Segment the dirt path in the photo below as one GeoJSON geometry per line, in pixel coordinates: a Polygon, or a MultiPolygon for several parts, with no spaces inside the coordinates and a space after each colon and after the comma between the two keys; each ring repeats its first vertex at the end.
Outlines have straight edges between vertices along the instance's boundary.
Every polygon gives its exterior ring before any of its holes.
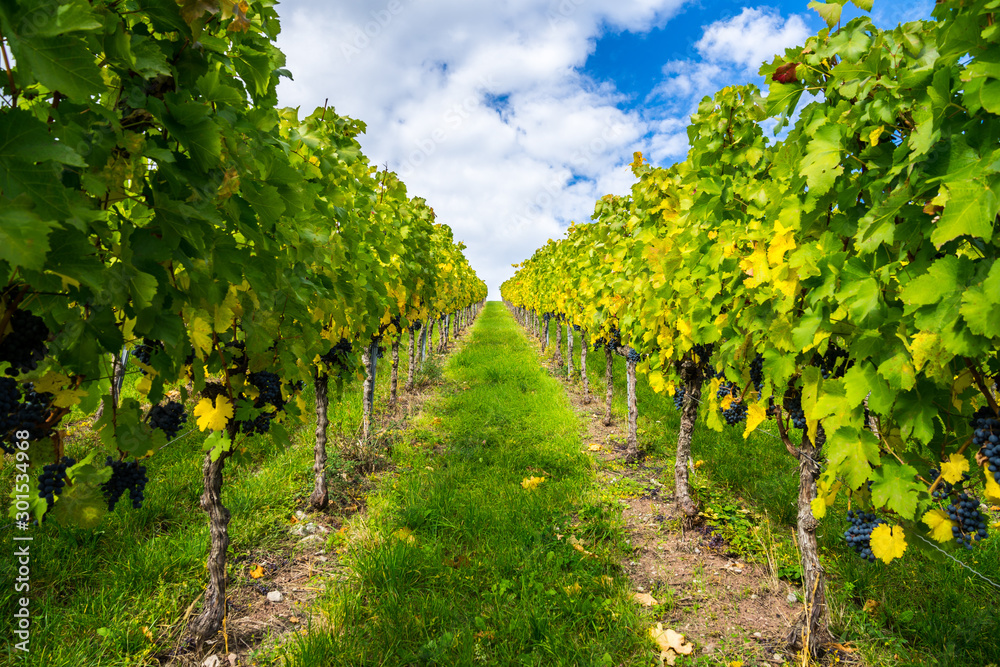
{"type": "MultiPolygon", "coordinates": [[[[592,388],[592,402],[585,405],[577,358],[575,378],[571,383],[565,379],[565,366],[559,374],[572,406],[585,424],[585,448],[592,453],[601,490],[621,506],[621,516],[634,551],[621,565],[638,597],[637,603],[649,606],[653,625],[657,623],[681,633],[696,647],[685,664],[749,667],[758,665],[801,664],[801,658],[785,649],[785,634],[803,606],[800,588],[778,578],[770,565],[746,562],[731,552],[730,546],[708,526],[683,532],[673,496],[673,458],[648,457],[636,465],[624,465],[626,426],[624,415],[616,415],[611,427],[603,426],[603,386],[592,388]],[[644,595],[652,595],[657,604],[650,606],[644,595]]],[[[830,657],[842,664],[851,658],[845,653],[830,657]]],[[[549,363],[547,354],[541,363],[549,363]]],[[[540,345],[535,347],[542,358],[540,345]]]]}

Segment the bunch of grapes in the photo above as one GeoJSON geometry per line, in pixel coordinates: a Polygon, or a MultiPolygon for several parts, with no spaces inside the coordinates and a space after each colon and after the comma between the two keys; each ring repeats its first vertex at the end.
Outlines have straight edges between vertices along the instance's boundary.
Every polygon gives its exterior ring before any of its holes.
{"type": "Polygon", "coordinates": [[[717,398],[721,400],[727,396],[732,396],[733,400],[729,408],[721,411],[725,420],[728,425],[733,426],[746,420],[747,414],[747,409],[746,405],[742,400],[739,389],[735,384],[728,382],[723,382],[720,386],[717,392],[717,398]]]}
{"type": "Polygon", "coordinates": [[[182,424],[188,420],[183,405],[175,401],[171,401],[165,404],[152,406],[147,416],[148,421],[151,427],[155,429],[162,429],[169,440],[175,438],[180,429],[182,424]]]}
{"type": "Polygon", "coordinates": [[[65,484],[67,478],[66,471],[76,463],[75,459],[65,456],[57,463],[45,465],[38,481],[38,496],[45,499],[49,508],[51,508],[55,501],[55,497],[59,495],[65,484]]]}
{"type": "MultiPolygon", "coordinates": [[[[409,327],[410,331],[411,331],[415,332],[420,330],[421,326],[421,322],[418,320],[410,325],[409,327]]],[[[342,339],[342,343],[343,341],[345,339],[342,339]]]]}
{"type": "Polygon", "coordinates": [[[132,354],[136,359],[144,364],[148,365],[154,353],[158,351],[162,351],[164,347],[162,342],[143,337],[142,343],[138,345],[133,349],[132,354]]]}
{"type": "Polygon", "coordinates": [[[995,480],[1000,484],[1000,422],[989,407],[985,406],[974,413],[971,425],[974,430],[973,435],[973,446],[979,449],[988,462],[988,469],[993,475],[995,480]]]}
{"type": "Polygon", "coordinates": [[[248,435],[259,434],[263,434],[269,431],[271,421],[276,413],[268,412],[263,412],[251,420],[242,421],[238,422],[238,426],[241,432],[248,435]]]}
{"type": "Polygon", "coordinates": [[[126,461],[113,461],[111,457],[107,457],[106,464],[112,468],[112,477],[100,487],[108,503],[108,510],[112,512],[123,493],[128,490],[133,509],[140,509],[144,498],[144,490],[148,480],[145,467],[138,464],[138,460],[126,461]]]}
{"type": "Polygon", "coordinates": [[[679,411],[683,410],[683,405],[686,391],[684,387],[678,387],[675,392],[673,398],[674,407],[679,411]]]}
{"type": "Polygon", "coordinates": [[[847,516],[850,526],[844,534],[845,539],[850,547],[862,558],[871,562],[875,562],[875,556],[871,553],[870,540],[872,531],[877,525],[885,523],[874,514],[849,510],[847,516]]]}
{"type": "Polygon", "coordinates": [[[796,389],[786,393],[783,403],[785,413],[790,417],[794,428],[802,430],[806,430],[806,420],[803,409],[801,405],[801,392],[796,389]]]}
{"type": "Polygon", "coordinates": [[[626,357],[627,361],[635,363],[639,362],[641,358],[638,352],[634,348],[628,347],[626,357]]]}
{"type": "MultiPolygon", "coordinates": [[[[329,367],[345,370],[349,367],[347,360],[352,353],[352,344],[347,338],[341,338],[337,344],[331,347],[329,351],[321,356],[321,361],[329,367]]],[[[420,328],[420,324],[418,321],[414,326],[416,331],[420,328]]]]}
{"type": "Polygon", "coordinates": [[[17,382],[9,377],[0,377],[0,448],[7,453],[14,453],[14,448],[8,444],[7,434],[14,430],[15,422],[14,416],[19,404],[20,394],[17,382]]]}
{"type": "Polygon", "coordinates": [[[600,350],[606,346],[606,340],[603,338],[597,338],[593,343],[593,349],[595,352],[600,350]]]}
{"type": "Polygon", "coordinates": [[[581,330],[581,326],[579,325],[573,325],[574,329],[576,332],[580,332],[581,330]]]}
{"type": "Polygon", "coordinates": [[[0,362],[7,362],[11,365],[5,370],[6,375],[15,376],[22,372],[29,372],[37,369],[39,363],[45,356],[47,352],[47,347],[45,343],[50,333],[42,318],[24,310],[15,310],[11,317],[9,323],[12,330],[0,342],[0,362]]]}
{"type": "Polygon", "coordinates": [[[973,542],[988,537],[986,519],[979,510],[980,502],[977,498],[962,492],[957,501],[953,498],[946,511],[950,519],[958,523],[952,529],[955,540],[960,546],[964,546],[968,549],[973,549],[973,542]]]}
{"type": "Polygon", "coordinates": [[[815,354],[811,363],[815,366],[819,366],[823,379],[839,378],[843,377],[846,372],[853,364],[849,359],[848,353],[836,345],[831,343],[828,347],[827,352],[823,355],[815,354]]]}
{"type": "Polygon", "coordinates": [[[758,394],[761,393],[763,385],[763,354],[758,353],[750,365],[750,378],[758,394]]]}
{"type": "MultiPolygon", "coordinates": [[[[23,396],[20,402],[15,405],[13,412],[7,415],[3,425],[10,427],[9,431],[25,430],[29,432],[28,440],[39,440],[51,435],[52,429],[46,426],[53,397],[52,393],[40,393],[35,391],[32,383],[22,385],[23,396]]],[[[8,390],[7,401],[13,396],[8,385],[8,390]]]]}
{"type": "Polygon", "coordinates": [[[276,374],[265,371],[250,373],[248,379],[249,383],[257,389],[259,393],[258,403],[272,405],[280,409],[284,404],[281,393],[281,383],[280,379],[276,374]]]}
{"type": "Polygon", "coordinates": [[[543,314],[543,321],[548,322],[551,318],[553,313],[547,312],[543,314]]]}
{"type": "Polygon", "coordinates": [[[229,354],[230,363],[232,364],[229,369],[229,375],[235,375],[245,373],[249,366],[249,359],[246,353],[246,345],[244,341],[233,341],[225,344],[225,347],[232,350],[229,354]]]}

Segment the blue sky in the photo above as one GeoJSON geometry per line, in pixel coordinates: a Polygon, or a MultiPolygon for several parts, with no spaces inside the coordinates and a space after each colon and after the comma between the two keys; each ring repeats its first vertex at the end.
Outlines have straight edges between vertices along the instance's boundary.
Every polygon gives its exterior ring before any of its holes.
{"type": "MultiPolygon", "coordinates": [[[[287,67],[295,78],[279,86],[279,101],[308,113],[328,99],[337,112],[363,120],[369,129],[360,141],[371,161],[400,173],[411,195],[423,196],[468,248],[466,254],[497,300],[499,284],[513,273],[511,265],[528,257],[549,238],[561,237],[572,220],[588,220],[597,199],[607,193],[626,194],[633,180],[627,166],[637,149],[663,167],[683,158],[687,151],[686,118],[701,98],[729,84],[764,83],[756,74],[761,62],[816,33],[824,25],[805,0],[758,2],[731,0],[381,0],[332,3],[327,0],[285,0],[277,6],[283,25],[279,45],[288,57],[287,67]]],[[[934,0],[875,0],[872,18],[880,28],[929,17],[934,0]]],[[[848,5],[844,20],[858,12],[848,5]]]]}

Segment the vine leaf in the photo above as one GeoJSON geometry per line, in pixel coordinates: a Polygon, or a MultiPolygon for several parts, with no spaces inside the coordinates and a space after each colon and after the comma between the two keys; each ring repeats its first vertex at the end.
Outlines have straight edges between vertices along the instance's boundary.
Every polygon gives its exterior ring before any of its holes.
{"type": "Polygon", "coordinates": [[[807,4],[807,6],[817,12],[830,28],[834,26],[840,21],[842,10],[842,5],[814,0],[807,4]]]}
{"type": "Polygon", "coordinates": [[[194,413],[197,419],[197,425],[201,431],[209,430],[218,431],[225,429],[228,422],[234,415],[233,406],[226,396],[217,396],[214,400],[209,398],[203,398],[195,408],[194,413]]]}
{"type": "Polygon", "coordinates": [[[985,483],[984,494],[991,502],[1000,503],[1000,485],[996,480],[992,472],[988,470],[988,466],[984,465],[985,483]]]}
{"type": "Polygon", "coordinates": [[[872,554],[887,564],[896,558],[902,557],[907,545],[902,527],[885,524],[880,524],[872,530],[870,542],[872,554]]]}
{"type": "Polygon", "coordinates": [[[962,475],[970,470],[969,460],[955,452],[949,455],[949,461],[941,464],[941,473],[945,481],[951,484],[955,484],[962,479],[962,475]]]}
{"type": "Polygon", "coordinates": [[[916,510],[919,493],[924,490],[923,485],[914,481],[917,474],[916,470],[912,466],[893,463],[886,463],[873,475],[872,498],[876,506],[886,507],[904,517],[912,518],[916,510]]]}
{"type": "Polygon", "coordinates": [[[930,534],[931,538],[938,542],[942,543],[951,541],[954,538],[952,528],[956,523],[951,521],[944,510],[940,509],[931,509],[923,515],[922,520],[931,530],[930,534]]]}

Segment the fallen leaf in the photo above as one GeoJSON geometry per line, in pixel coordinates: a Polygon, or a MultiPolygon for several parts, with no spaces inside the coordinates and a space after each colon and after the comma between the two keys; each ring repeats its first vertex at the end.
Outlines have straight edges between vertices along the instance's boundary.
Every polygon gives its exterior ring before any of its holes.
{"type": "Polygon", "coordinates": [[[527,490],[533,490],[537,488],[539,484],[545,481],[545,477],[538,477],[534,476],[529,478],[524,478],[520,485],[527,490]]]}
{"type": "Polygon", "coordinates": [[[573,585],[564,587],[566,594],[571,596],[583,590],[579,583],[574,583],[573,585]]]}
{"type": "Polygon", "coordinates": [[[680,655],[690,655],[694,650],[693,644],[685,642],[684,635],[678,633],[671,629],[664,629],[661,623],[657,623],[656,627],[649,630],[650,635],[661,649],[660,659],[662,664],[663,660],[669,665],[674,665],[677,657],[680,655]]]}
{"type": "Polygon", "coordinates": [[[600,444],[596,443],[589,445],[589,451],[600,451],[602,447],[600,444]]]}
{"type": "Polygon", "coordinates": [[[257,565],[251,572],[250,574],[252,578],[257,579],[263,577],[265,573],[263,568],[261,565],[257,565]]]}
{"type": "Polygon", "coordinates": [[[660,603],[651,595],[646,593],[633,593],[633,599],[640,604],[644,606],[654,606],[660,603]]]}

